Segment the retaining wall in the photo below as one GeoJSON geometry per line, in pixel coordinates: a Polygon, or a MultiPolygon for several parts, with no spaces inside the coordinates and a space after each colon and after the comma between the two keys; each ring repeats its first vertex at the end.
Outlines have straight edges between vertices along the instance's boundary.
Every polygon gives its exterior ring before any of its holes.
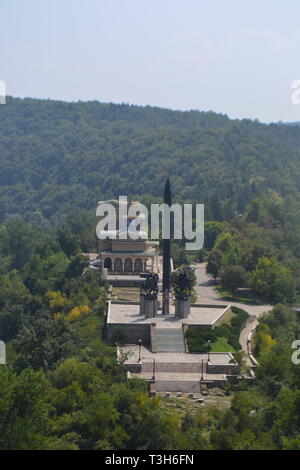
{"type": "Polygon", "coordinates": [[[200,382],[196,381],[169,381],[157,380],[159,381],[155,381],[155,382],[152,386],[157,392],[161,391],[170,392],[175,392],[196,393],[200,393],[200,382]]]}
{"type": "Polygon", "coordinates": [[[138,344],[139,339],[141,339],[144,346],[151,346],[151,334],[150,330],[151,328],[151,324],[140,324],[136,325],[132,324],[116,323],[107,323],[107,338],[109,342],[112,339],[115,328],[120,327],[125,330],[127,335],[126,340],[126,344],[138,344]]]}
{"type": "Polygon", "coordinates": [[[125,367],[126,371],[134,373],[141,373],[142,369],[142,363],[126,363],[125,367]]]}

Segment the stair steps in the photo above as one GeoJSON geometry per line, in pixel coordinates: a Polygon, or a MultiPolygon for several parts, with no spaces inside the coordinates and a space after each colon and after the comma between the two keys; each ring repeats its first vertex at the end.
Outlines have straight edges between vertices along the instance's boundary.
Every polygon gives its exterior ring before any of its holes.
{"type": "Polygon", "coordinates": [[[182,329],[171,328],[169,329],[156,329],[156,334],[157,352],[185,352],[184,338],[182,329]]]}

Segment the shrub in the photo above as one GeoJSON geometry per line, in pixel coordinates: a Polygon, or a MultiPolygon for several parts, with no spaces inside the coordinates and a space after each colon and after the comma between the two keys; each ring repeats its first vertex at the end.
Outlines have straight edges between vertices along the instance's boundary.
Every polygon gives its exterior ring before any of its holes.
{"type": "Polygon", "coordinates": [[[111,343],[114,344],[116,343],[122,345],[126,344],[127,340],[127,332],[126,328],[120,325],[119,325],[115,327],[111,338],[111,343]]]}

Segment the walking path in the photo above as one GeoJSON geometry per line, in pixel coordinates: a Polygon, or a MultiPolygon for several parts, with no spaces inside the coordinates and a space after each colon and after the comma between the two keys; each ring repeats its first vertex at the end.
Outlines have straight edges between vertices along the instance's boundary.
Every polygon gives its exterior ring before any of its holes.
{"type": "MultiPolygon", "coordinates": [[[[206,274],[206,263],[200,263],[196,265],[195,273],[197,280],[196,290],[198,297],[197,302],[203,304],[223,304],[227,302],[220,297],[215,288],[215,282],[210,275],[206,274]]],[[[269,304],[252,305],[236,302],[230,302],[230,305],[238,307],[246,311],[251,316],[256,317],[250,319],[246,324],[240,335],[240,343],[244,351],[248,356],[247,339],[249,334],[252,329],[258,325],[258,318],[265,312],[270,310],[274,307],[269,304]]]]}

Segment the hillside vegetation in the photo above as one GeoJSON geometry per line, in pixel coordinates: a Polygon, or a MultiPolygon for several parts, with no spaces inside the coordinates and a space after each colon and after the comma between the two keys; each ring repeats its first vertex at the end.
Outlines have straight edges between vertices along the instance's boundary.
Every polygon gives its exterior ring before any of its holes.
{"type": "MultiPolygon", "coordinates": [[[[289,305],[299,301],[300,271],[300,130],[298,126],[266,125],[246,120],[234,121],[211,112],[177,112],[155,108],[97,103],[74,103],[8,98],[6,105],[0,107],[0,336],[7,346],[7,366],[0,366],[0,449],[147,449],[235,449],[300,449],[300,368],[291,361],[293,341],[299,339],[299,319],[289,305]],[[172,256],[176,266],[195,260],[208,260],[207,269],[214,277],[222,290],[239,298],[243,289],[278,305],[262,318],[254,343],[255,353],[260,364],[256,371],[256,379],[228,385],[225,392],[231,400],[231,408],[224,410],[200,405],[197,411],[179,413],[176,408],[165,410],[159,397],[148,397],[146,383],[138,379],[128,380],[122,366],[116,361],[116,350],[105,341],[105,316],[106,286],[98,272],[86,271],[88,260],[80,253],[95,249],[95,210],[98,200],[123,194],[140,199],[147,204],[161,200],[165,178],[170,177],[175,201],[205,202],[206,206],[205,245],[199,252],[185,253],[183,241],[172,241],[172,256]]],[[[222,348],[226,337],[232,348],[239,349],[238,338],[243,318],[237,311],[234,321],[219,328],[214,345],[222,348]]],[[[209,339],[203,336],[190,339],[196,350],[202,349],[209,339]]]]}
{"type": "Polygon", "coordinates": [[[156,108],[86,102],[70,103],[48,100],[20,99],[8,97],[6,105],[0,107],[0,223],[19,213],[28,221],[46,225],[50,222],[56,224],[74,208],[95,209],[98,200],[124,194],[142,198],[146,204],[162,197],[164,180],[170,175],[174,197],[177,202],[186,201],[206,203],[206,217],[217,220],[230,219],[235,212],[243,212],[250,200],[271,187],[284,197],[291,195],[298,199],[300,184],[300,131],[298,127],[275,124],[265,125],[249,120],[230,120],[227,116],[209,112],[181,112],[156,108]]]}
{"type": "Polygon", "coordinates": [[[66,234],[61,232],[54,236],[19,221],[11,221],[0,228],[0,335],[7,343],[7,366],[0,366],[0,450],[25,449],[95,449],[99,450],[132,449],[158,450],[163,449],[223,449],[300,449],[299,420],[300,416],[299,367],[291,362],[291,342],[299,338],[299,322],[294,312],[281,304],[264,317],[255,344],[260,366],[257,370],[257,379],[228,386],[225,391],[231,398],[231,408],[224,409],[198,404],[197,408],[183,413],[174,406],[166,411],[160,398],[148,396],[146,383],[138,379],[127,380],[125,372],[116,359],[116,350],[103,341],[106,287],[96,272],[83,272],[87,262],[66,234]]]}

